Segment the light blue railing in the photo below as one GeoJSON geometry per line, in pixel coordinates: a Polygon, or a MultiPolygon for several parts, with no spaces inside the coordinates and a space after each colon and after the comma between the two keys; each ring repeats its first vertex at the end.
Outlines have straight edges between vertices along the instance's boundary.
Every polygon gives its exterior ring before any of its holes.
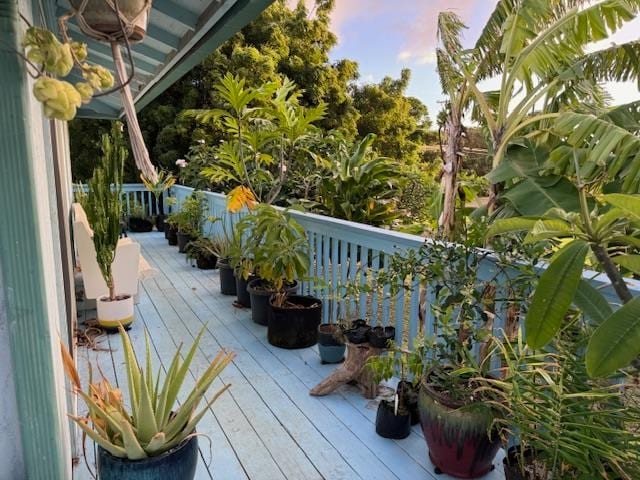
{"type": "MultiPolygon", "coordinates": [[[[364,283],[388,266],[390,254],[420,248],[427,239],[421,237],[310,213],[291,211],[291,215],[302,225],[306,232],[310,247],[309,252],[311,269],[310,276],[320,280],[302,282],[302,292],[323,299],[323,322],[334,322],[341,316],[367,318],[374,324],[396,326],[396,340],[406,339],[410,345],[420,329],[427,335],[435,333],[433,315],[429,306],[433,293],[429,285],[420,285],[418,278],[408,281],[413,287],[390,297],[390,285],[386,286],[380,291],[371,294],[361,293],[357,299],[344,299],[344,284],[364,283]]],[[[220,193],[204,192],[208,202],[209,215],[223,219],[229,229],[243,214],[228,214],[226,207],[226,197],[220,193]]],[[[605,276],[588,271],[583,274],[596,288],[600,288],[614,306],[617,299],[605,276]]],[[[498,268],[493,258],[489,255],[483,262],[480,272],[481,281],[501,274],[506,279],[512,272],[498,268]]],[[[492,330],[497,333],[504,329],[508,306],[508,302],[496,302],[492,330]]],[[[176,208],[194,191],[190,187],[174,186],[170,193],[177,199],[176,208]]],[[[219,222],[205,225],[205,233],[216,235],[223,233],[223,224],[219,222]]],[[[630,280],[629,285],[635,295],[640,293],[640,282],[630,280]]],[[[495,298],[507,298],[506,292],[498,292],[495,298]]]]}
{"type": "MultiPolygon", "coordinates": [[[[154,197],[152,193],[145,189],[144,185],[141,182],[136,184],[124,184],[122,187],[122,200],[124,213],[128,215],[136,203],[141,206],[143,211],[149,217],[157,215],[157,211],[154,197]]],[[[74,194],[81,187],[76,184],[73,187],[74,194]]],[[[81,186],[86,193],[87,187],[85,183],[81,186]]],[[[169,210],[166,206],[166,201],[165,204],[165,214],[169,210]]],[[[166,200],[167,193],[165,192],[164,196],[166,200]]]]}

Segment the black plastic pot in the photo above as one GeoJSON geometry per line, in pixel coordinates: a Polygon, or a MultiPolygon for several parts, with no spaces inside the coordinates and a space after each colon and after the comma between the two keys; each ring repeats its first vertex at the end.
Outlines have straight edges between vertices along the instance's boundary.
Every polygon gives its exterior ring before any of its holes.
{"type": "Polygon", "coordinates": [[[411,425],[417,425],[420,421],[418,405],[419,384],[416,388],[409,382],[401,380],[398,384],[396,389],[398,393],[400,400],[403,404],[404,408],[410,413],[411,419],[411,425]]]}
{"type": "Polygon", "coordinates": [[[390,326],[384,327],[380,326],[376,326],[371,328],[367,333],[367,337],[369,342],[372,347],[379,348],[387,348],[389,340],[393,340],[395,337],[395,328],[390,326]]]}
{"type": "MultiPolygon", "coordinates": [[[[250,302],[253,322],[267,327],[269,317],[271,313],[270,298],[275,292],[272,290],[266,289],[261,278],[253,278],[248,284],[246,289],[250,296],[250,302]]],[[[298,286],[297,282],[294,282],[294,284],[286,288],[286,292],[289,294],[296,294],[298,286]]]]}
{"type": "Polygon", "coordinates": [[[274,306],[272,298],[270,305],[272,310],[268,320],[267,338],[270,344],[282,348],[290,349],[305,348],[316,344],[318,340],[318,327],[321,321],[322,303],[319,299],[308,296],[288,295],[282,307],[274,306]]]}
{"type": "Polygon", "coordinates": [[[394,411],[395,403],[383,399],[379,404],[376,417],[376,433],[384,438],[395,439],[403,439],[409,436],[411,429],[411,415],[399,408],[397,416],[394,411]]]}
{"type": "Polygon", "coordinates": [[[165,480],[169,479],[192,480],[195,476],[198,459],[198,447],[197,436],[193,436],[175,448],[157,456],[135,461],[115,457],[102,448],[98,447],[97,469],[99,480],[165,480]]]}
{"type": "Polygon", "coordinates": [[[255,274],[250,274],[246,280],[239,272],[235,272],[236,292],[237,297],[236,302],[244,307],[249,308],[251,307],[251,298],[249,293],[247,289],[249,282],[257,278],[255,274]]]}
{"type": "Polygon", "coordinates": [[[355,344],[359,344],[366,343],[368,340],[369,332],[371,328],[364,319],[357,319],[352,321],[349,329],[344,332],[348,342],[355,344]]]}
{"type": "Polygon", "coordinates": [[[153,222],[147,219],[143,218],[134,217],[130,217],[128,221],[128,227],[131,232],[139,233],[150,232],[153,230],[153,222]]]}
{"type": "Polygon", "coordinates": [[[177,241],[178,249],[179,253],[186,253],[186,249],[187,245],[193,238],[190,234],[181,232],[177,232],[177,241]]]}
{"type": "Polygon", "coordinates": [[[230,265],[227,259],[220,259],[218,262],[219,273],[220,277],[220,288],[221,294],[226,295],[236,295],[236,282],[233,269],[230,265]]]}
{"type": "Polygon", "coordinates": [[[165,224],[164,220],[165,216],[163,214],[159,214],[156,216],[156,220],[155,225],[158,232],[163,232],[165,229],[165,224]]]}
{"type": "Polygon", "coordinates": [[[196,265],[198,269],[208,270],[215,269],[217,264],[217,256],[196,256],[196,265]]]}
{"type": "Polygon", "coordinates": [[[170,227],[167,231],[167,237],[168,243],[170,246],[174,246],[178,244],[177,235],[178,231],[174,227],[170,227]]]}
{"type": "Polygon", "coordinates": [[[322,364],[326,364],[339,363],[343,361],[346,347],[343,341],[338,337],[339,331],[338,325],[334,324],[321,324],[318,328],[318,348],[322,364]]]}

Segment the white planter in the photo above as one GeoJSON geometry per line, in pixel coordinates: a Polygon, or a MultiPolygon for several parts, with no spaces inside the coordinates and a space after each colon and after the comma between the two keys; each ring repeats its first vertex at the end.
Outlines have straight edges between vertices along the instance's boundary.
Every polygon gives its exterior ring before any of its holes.
{"type": "Polygon", "coordinates": [[[103,297],[97,300],[97,317],[98,323],[101,327],[114,329],[121,325],[125,328],[132,323],[134,318],[134,305],[133,296],[131,295],[124,299],[112,301],[108,301],[108,297],[103,297]]]}

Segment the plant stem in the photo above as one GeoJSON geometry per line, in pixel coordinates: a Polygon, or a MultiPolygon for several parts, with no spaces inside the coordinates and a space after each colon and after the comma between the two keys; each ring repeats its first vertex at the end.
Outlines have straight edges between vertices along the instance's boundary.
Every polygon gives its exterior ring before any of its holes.
{"type": "Polygon", "coordinates": [[[623,278],[618,269],[607,252],[605,246],[601,244],[594,231],[591,222],[586,194],[586,187],[580,183],[579,187],[580,211],[585,230],[590,239],[590,247],[611,283],[617,295],[623,303],[627,303],[633,299],[623,278]]]}

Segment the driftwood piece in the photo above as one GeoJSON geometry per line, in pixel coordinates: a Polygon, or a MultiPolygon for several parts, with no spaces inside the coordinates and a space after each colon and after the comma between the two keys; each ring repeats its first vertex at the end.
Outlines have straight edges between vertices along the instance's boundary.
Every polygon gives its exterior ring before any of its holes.
{"type": "Polygon", "coordinates": [[[376,397],[378,384],[373,380],[373,373],[366,365],[367,361],[370,357],[380,355],[385,349],[371,347],[368,343],[356,344],[346,342],[347,352],[346,359],[342,365],[320,383],[310,390],[310,395],[319,396],[327,395],[332,392],[341,385],[351,382],[356,382],[359,386],[365,398],[371,399],[376,397]]]}

